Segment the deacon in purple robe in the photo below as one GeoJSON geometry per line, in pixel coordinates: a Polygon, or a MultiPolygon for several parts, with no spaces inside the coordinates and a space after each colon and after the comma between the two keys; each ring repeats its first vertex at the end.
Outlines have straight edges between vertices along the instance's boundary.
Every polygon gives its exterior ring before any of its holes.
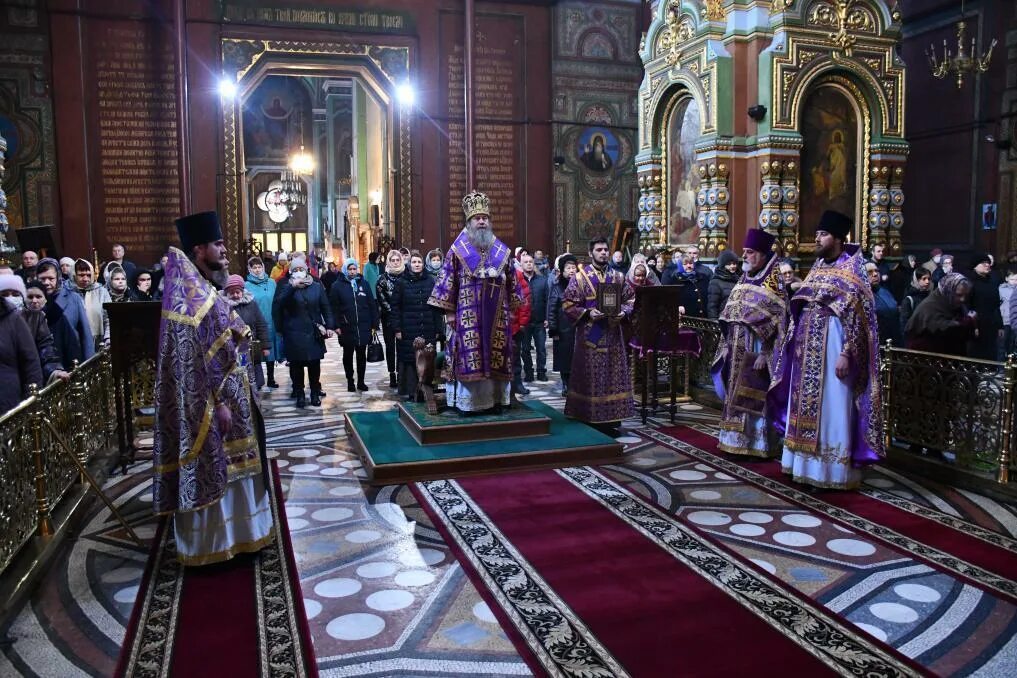
{"type": "Polygon", "coordinates": [[[823,214],[816,231],[816,261],[803,284],[793,296],[790,307],[791,322],[783,350],[775,361],[773,385],[770,392],[771,403],[787,413],[774,424],[785,435],[781,469],[797,482],[819,488],[852,489],[860,484],[862,466],[876,462],[883,456],[882,417],[878,371],[878,333],[874,301],[858,246],[845,244],[852,225],[849,217],[829,210],[823,214]]]}
{"type": "Polygon", "coordinates": [[[783,346],[788,314],[788,297],[780,275],[773,246],[776,237],[757,227],[748,231],[743,248],[743,275],[732,291],[718,318],[724,333],[715,357],[711,372],[717,393],[725,401],[719,427],[719,449],[729,453],[763,458],[776,457],[779,452],[770,435],[769,414],[766,403],[772,361],[776,350],[783,346]]]}
{"type": "Polygon", "coordinates": [[[449,331],[448,351],[449,379],[446,389],[447,404],[464,412],[500,411],[503,406],[510,405],[512,373],[511,311],[522,302],[517,293],[509,248],[494,235],[490,218],[490,202],[485,194],[474,191],[464,197],[462,202],[466,224],[446,255],[428,303],[444,311],[449,331]]]}
{"type": "Polygon", "coordinates": [[[629,368],[622,325],[632,316],[635,295],[634,290],[622,273],[613,270],[607,265],[610,252],[606,239],[596,238],[590,241],[589,249],[591,264],[580,267],[564,293],[562,311],[576,326],[576,332],[569,387],[564,411],[566,416],[608,429],[616,429],[622,420],[635,415],[629,368]],[[604,283],[618,283],[622,291],[620,313],[614,317],[608,317],[597,307],[598,297],[597,288],[604,283]]]}

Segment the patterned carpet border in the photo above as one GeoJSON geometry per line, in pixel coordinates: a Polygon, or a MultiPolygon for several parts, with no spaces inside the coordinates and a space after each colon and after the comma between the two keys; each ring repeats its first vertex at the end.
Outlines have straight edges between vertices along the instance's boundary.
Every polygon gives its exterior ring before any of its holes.
{"type": "Polygon", "coordinates": [[[442,526],[455,549],[469,562],[486,590],[495,599],[496,605],[509,619],[541,666],[549,675],[573,678],[604,678],[629,676],[625,670],[570,608],[536,572],[454,480],[435,480],[416,483],[414,487],[422,504],[430,507],[436,524],[442,526]]]}
{"type": "Polygon", "coordinates": [[[914,675],[916,669],[881,646],[869,641],[866,635],[795,596],[779,589],[730,557],[728,553],[657,507],[633,495],[620,486],[589,467],[557,469],[556,472],[684,565],[739,602],[742,606],[841,675],[874,677],[914,675]]]}
{"type": "MultiPolygon", "coordinates": [[[[283,501],[277,465],[272,463],[273,484],[271,504],[278,537],[253,558],[259,637],[251,640],[258,645],[261,678],[317,678],[317,669],[310,643],[302,597],[293,595],[294,587],[289,568],[295,569],[285,517],[279,510],[283,501]]],[[[178,617],[186,570],[177,560],[171,518],[162,520],[155,536],[148,567],[140,588],[145,594],[134,608],[123,645],[130,648],[126,663],[122,652],[115,675],[160,678],[170,675],[173,663],[178,617]]]]}
{"type": "MultiPolygon", "coordinates": [[[[712,454],[660,431],[652,430],[640,430],[638,434],[709,464],[741,479],[759,486],[770,492],[881,540],[897,549],[908,552],[979,586],[1017,600],[1017,581],[1008,579],[948,553],[944,552],[845,510],[827,503],[817,497],[756,473],[718,455],[712,454]]],[[[711,436],[706,431],[698,431],[711,436]]]]}

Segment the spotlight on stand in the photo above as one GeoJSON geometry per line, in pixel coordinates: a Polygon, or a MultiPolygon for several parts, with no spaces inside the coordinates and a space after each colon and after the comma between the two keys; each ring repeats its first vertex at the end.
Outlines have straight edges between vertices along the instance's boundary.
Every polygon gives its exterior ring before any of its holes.
{"type": "Polygon", "coordinates": [[[750,118],[755,121],[758,122],[762,121],[765,117],[768,109],[764,105],[758,104],[753,106],[749,107],[747,113],[750,118]]]}

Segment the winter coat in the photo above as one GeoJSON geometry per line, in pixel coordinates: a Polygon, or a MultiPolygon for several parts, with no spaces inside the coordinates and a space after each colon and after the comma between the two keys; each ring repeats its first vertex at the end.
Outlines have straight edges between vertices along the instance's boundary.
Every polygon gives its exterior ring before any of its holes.
{"type": "Polygon", "coordinates": [[[530,326],[542,326],[547,319],[547,305],[549,294],[548,278],[544,275],[536,274],[527,281],[530,289],[531,299],[531,311],[529,323],[530,326]]]}
{"type": "Polygon", "coordinates": [[[317,330],[317,324],[332,329],[334,324],[330,307],[323,287],[316,281],[305,287],[297,287],[284,280],[278,284],[276,297],[273,303],[273,321],[284,341],[286,359],[292,362],[311,362],[321,360],[326,352],[324,337],[317,330]]]}
{"type": "Polygon", "coordinates": [[[251,339],[256,340],[261,344],[258,352],[252,352],[251,357],[253,363],[258,364],[262,359],[261,349],[270,348],[270,339],[267,322],[263,316],[258,305],[250,291],[245,288],[243,296],[239,302],[233,302],[224,291],[219,294],[232,308],[251,330],[251,339]]]}
{"type": "Polygon", "coordinates": [[[916,308],[905,328],[905,342],[908,349],[959,356],[966,355],[966,342],[974,338],[976,320],[967,314],[967,309],[962,306],[956,306],[938,290],[934,290],[916,308]]]}
{"type": "Polygon", "coordinates": [[[329,299],[335,323],[334,327],[340,332],[339,343],[344,347],[365,346],[371,343],[371,331],[378,328],[379,320],[378,307],[366,279],[359,274],[351,280],[348,276],[342,276],[333,284],[329,299]]]}
{"type": "Polygon", "coordinates": [[[873,290],[878,334],[880,345],[884,344],[887,339],[891,339],[893,345],[899,347],[903,345],[902,327],[899,309],[890,289],[885,285],[880,285],[877,289],[873,290]]]}
{"type": "Polygon", "coordinates": [[[332,285],[339,279],[340,275],[337,271],[327,271],[321,276],[320,281],[325,288],[326,293],[330,292],[332,285]]]}
{"type": "Polygon", "coordinates": [[[513,337],[523,328],[529,324],[532,311],[532,295],[529,284],[522,272],[522,271],[515,269],[516,283],[525,302],[513,311],[511,315],[510,330],[513,337]]]}
{"type": "Polygon", "coordinates": [[[363,265],[363,274],[373,292],[376,289],[377,284],[380,274],[380,268],[377,263],[372,263],[369,261],[363,265]]]}
{"type": "Polygon", "coordinates": [[[49,328],[44,311],[34,311],[26,308],[21,310],[21,314],[33,337],[40,360],[44,383],[48,382],[50,377],[54,371],[63,369],[63,365],[52,334],[49,328]]]}
{"type": "Polygon", "coordinates": [[[277,290],[277,284],[270,276],[266,275],[259,279],[249,274],[246,279],[245,289],[251,293],[266,324],[266,331],[269,338],[268,342],[263,344],[263,348],[270,348],[270,353],[264,360],[271,362],[281,360],[282,352],[278,340],[278,336],[273,314],[273,303],[277,290]]]}
{"type": "Polygon", "coordinates": [[[67,287],[59,288],[49,299],[48,303],[55,303],[59,308],[60,314],[47,309],[47,320],[56,343],[60,350],[65,369],[70,369],[70,361],[76,358],[82,361],[90,359],[97,351],[82,296],[67,287]],[[68,345],[77,346],[77,350],[67,350],[68,345]],[[64,322],[55,319],[58,315],[64,322]]]}
{"type": "MultiPolygon", "coordinates": [[[[686,315],[697,317],[704,317],[706,310],[705,298],[700,293],[696,278],[690,276],[678,275],[674,275],[669,278],[669,282],[663,283],[674,288],[679,299],[679,305],[684,307],[686,315]]],[[[665,269],[665,276],[667,276],[667,269],[665,269]]]]}
{"type": "Polygon", "coordinates": [[[5,301],[0,301],[0,414],[5,413],[17,405],[29,395],[29,385],[35,382],[41,389],[44,383],[40,360],[31,332],[18,311],[5,301]]]}
{"type": "Polygon", "coordinates": [[[739,271],[732,273],[726,269],[726,265],[732,261],[737,261],[737,256],[729,250],[724,250],[718,259],[717,269],[708,286],[707,303],[707,318],[717,319],[725,306],[733,288],[737,283],[741,275],[739,271]]]}
{"type": "Polygon", "coordinates": [[[435,277],[426,272],[416,273],[411,272],[401,277],[392,298],[392,308],[391,325],[394,332],[401,333],[401,338],[397,340],[397,354],[401,364],[415,365],[415,352],[412,342],[419,336],[430,342],[434,342],[441,334],[444,324],[441,310],[426,304],[429,298],[435,283],[435,277]]]}
{"type": "Polygon", "coordinates": [[[385,270],[379,277],[375,289],[375,296],[382,324],[388,329],[390,326],[390,321],[392,310],[391,299],[395,292],[398,280],[403,274],[394,275],[385,270]]]}
{"type": "Polygon", "coordinates": [[[988,275],[984,277],[974,273],[969,276],[972,286],[971,298],[969,303],[972,310],[976,311],[978,315],[978,324],[979,334],[991,333],[995,334],[1003,325],[1000,309],[1000,304],[998,284],[988,275]]]}
{"type": "Polygon", "coordinates": [[[90,328],[90,335],[93,339],[96,350],[109,345],[109,325],[108,316],[102,306],[106,303],[113,303],[108,291],[104,286],[93,282],[89,287],[82,289],[73,283],[69,283],[68,288],[82,299],[85,309],[90,328]]]}
{"type": "Polygon", "coordinates": [[[901,323],[902,327],[906,327],[908,322],[920,303],[922,303],[929,295],[932,288],[924,291],[911,285],[907,295],[903,299],[900,305],[900,309],[901,323]]]}
{"type": "Polygon", "coordinates": [[[563,299],[569,280],[563,277],[550,286],[547,309],[547,318],[549,325],[549,334],[554,340],[553,364],[551,369],[566,374],[570,373],[575,340],[575,326],[562,310],[563,299]]]}

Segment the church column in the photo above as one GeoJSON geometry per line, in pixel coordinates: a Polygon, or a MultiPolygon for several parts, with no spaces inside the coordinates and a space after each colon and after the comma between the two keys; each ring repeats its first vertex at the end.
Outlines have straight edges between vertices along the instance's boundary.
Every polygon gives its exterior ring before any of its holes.
{"type": "Polygon", "coordinates": [[[640,248],[656,247],[659,249],[668,242],[663,227],[664,223],[663,214],[662,179],[661,166],[658,160],[639,164],[637,182],[640,192],[640,197],[638,203],[639,216],[637,227],[640,234],[640,248]]]}
{"type": "Polygon", "coordinates": [[[799,212],[799,162],[793,159],[784,161],[780,178],[781,204],[780,209],[781,220],[778,238],[785,256],[796,256],[798,252],[799,212]]]}
{"type": "Polygon", "coordinates": [[[729,180],[730,172],[727,164],[714,161],[702,163],[697,168],[700,178],[700,188],[697,194],[697,206],[699,211],[697,222],[701,232],[698,244],[703,255],[709,258],[715,258],[722,251],[728,247],[728,229],[730,221],[728,206],[730,201],[729,180]]]}

